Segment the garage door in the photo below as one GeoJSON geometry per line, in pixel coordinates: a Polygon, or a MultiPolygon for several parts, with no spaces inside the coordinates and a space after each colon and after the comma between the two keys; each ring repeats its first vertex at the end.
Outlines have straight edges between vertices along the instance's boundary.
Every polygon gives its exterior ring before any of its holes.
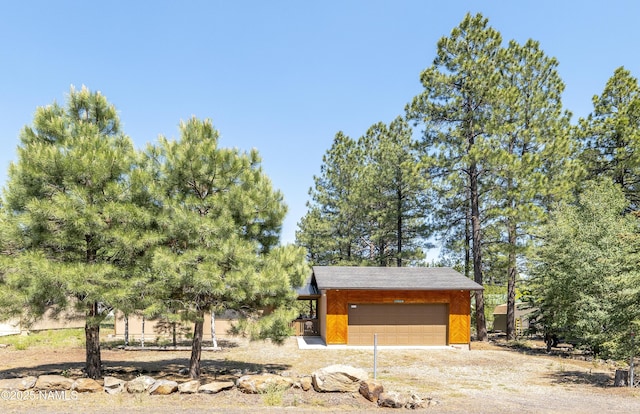
{"type": "Polygon", "coordinates": [[[448,304],[350,304],[348,315],[348,345],[373,345],[374,339],[374,334],[377,334],[377,345],[423,345],[428,346],[447,345],[448,321],[448,304]]]}

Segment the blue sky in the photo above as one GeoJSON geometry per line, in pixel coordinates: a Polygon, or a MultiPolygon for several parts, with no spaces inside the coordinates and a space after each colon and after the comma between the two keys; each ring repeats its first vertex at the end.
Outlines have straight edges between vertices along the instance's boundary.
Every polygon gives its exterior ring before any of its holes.
{"type": "Polygon", "coordinates": [[[140,149],[160,135],[178,138],[178,122],[191,116],[210,118],[222,135],[221,146],[260,150],[264,168],[276,187],[283,192],[289,208],[282,235],[283,242],[294,242],[297,221],[305,214],[308,191],[320,169],[322,158],[339,130],[356,139],[377,121],[391,122],[420,90],[419,73],[433,62],[438,39],[449,34],[468,12],[481,12],[506,40],[538,40],[546,54],[560,60],[559,71],[566,85],[563,103],[578,118],[592,111],[591,97],[600,93],[617,66],[625,66],[636,77],[640,76],[640,1],[584,1],[373,1],[155,1],[0,1],[0,184],[4,185],[9,162],[14,160],[20,130],[31,122],[36,107],[65,100],[71,84],[101,91],[118,109],[125,132],[140,149]]]}

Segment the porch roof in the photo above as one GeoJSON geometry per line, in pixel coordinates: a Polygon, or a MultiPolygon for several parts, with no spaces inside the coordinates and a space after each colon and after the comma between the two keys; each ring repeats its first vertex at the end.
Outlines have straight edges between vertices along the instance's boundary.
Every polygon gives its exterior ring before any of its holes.
{"type": "Polygon", "coordinates": [[[310,274],[304,283],[301,287],[296,289],[299,299],[316,299],[320,297],[320,293],[319,292],[317,286],[313,280],[313,274],[310,274]]]}

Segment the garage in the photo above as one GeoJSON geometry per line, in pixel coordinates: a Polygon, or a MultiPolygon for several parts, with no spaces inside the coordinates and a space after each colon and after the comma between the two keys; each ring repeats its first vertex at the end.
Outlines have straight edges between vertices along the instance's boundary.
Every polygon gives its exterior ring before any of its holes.
{"type": "MultiPolygon", "coordinates": [[[[298,298],[305,301],[313,301],[316,310],[313,322],[317,328],[313,331],[328,345],[373,345],[374,334],[377,334],[378,344],[388,346],[449,346],[468,349],[470,344],[471,292],[483,290],[482,286],[451,268],[439,267],[383,267],[337,266],[313,266],[311,273],[303,286],[298,289],[298,298]]],[[[301,309],[311,308],[306,303],[301,309]]]]}
{"type": "Polygon", "coordinates": [[[396,346],[401,345],[447,346],[449,310],[447,304],[352,304],[348,305],[348,333],[347,344],[352,345],[374,345],[374,334],[377,334],[377,341],[378,345],[396,346]]]}

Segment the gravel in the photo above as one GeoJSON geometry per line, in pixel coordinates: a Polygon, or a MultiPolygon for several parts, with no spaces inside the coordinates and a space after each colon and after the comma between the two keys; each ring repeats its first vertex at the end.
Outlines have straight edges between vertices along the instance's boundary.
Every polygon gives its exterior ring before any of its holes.
{"type": "MultiPolygon", "coordinates": [[[[640,390],[613,387],[614,365],[610,363],[584,361],[567,358],[566,354],[548,355],[531,343],[525,348],[513,349],[491,343],[472,343],[471,351],[448,349],[429,350],[381,349],[377,351],[376,376],[386,389],[408,395],[415,394],[432,402],[423,412],[436,413],[625,413],[640,412],[640,390]]],[[[366,412],[391,410],[379,408],[357,395],[295,390],[285,392],[278,406],[270,406],[264,395],[246,395],[234,389],[214,395],[174,395],[166,396],[134,395],[79,394],[75,400],[59,401],[0,401],[0,412],[7,413],[37,412],[41,413],[76,412],[115,413],[125,412],[142,413],[217,412],[221,413],[276,412],[366,412]]],[[[294,337],[281,346],[263,342],[230,341],[220,351],[203,351],[203,381],[233,379],[243,374],[270,372],[293,377],[311,374],[314,370],[333,364],[345,364],[364,369],[373,377],[373,349],[343,349],[299,350],[294,337]]],[[[106,372],[126,380],[141,374],[183,382],[189,379],[178,372],[188,364],[190,351],[157,351],[131,352],[119,350],[103,350],[102,357],[106,372]]],[[[0,378],[48,373],[80,372],[84,359],[84,349],[49,350],[45,348],[18,350],[10,348],[0,348],[0,378]]]]}

